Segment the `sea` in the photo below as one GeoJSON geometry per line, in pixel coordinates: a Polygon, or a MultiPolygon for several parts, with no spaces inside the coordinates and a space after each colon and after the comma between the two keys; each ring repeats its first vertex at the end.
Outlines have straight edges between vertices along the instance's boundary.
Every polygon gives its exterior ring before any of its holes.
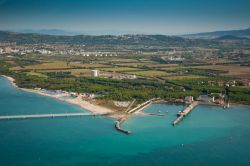
{"type": "MultiPolygon", "coordinates": [[[[3,166],[185,166],[250,166],[250,107],[233,105],[228,109],[212,106],[197,106],[177,127],[170,124],[175,120],[177,113],[185,107],[184,105],[166,104],[154,104],[144,110],[144,112],[166,114],[166,116],[132,115],[126,122],[122,124],[122,128],[131,131],[133,134],[127,135],[114,129],[115,119],[103,116],[93,117],[89,116],[81,117],[54,118],[15,120],[0,120],[0,165],[3,166]]],[[[23,91],[12,86],[7,79],[0,77],[0,116],[15,115],[58,113],[69,113],[88,112],[88,111],[73,105],[44,96],[23,91]]]]}

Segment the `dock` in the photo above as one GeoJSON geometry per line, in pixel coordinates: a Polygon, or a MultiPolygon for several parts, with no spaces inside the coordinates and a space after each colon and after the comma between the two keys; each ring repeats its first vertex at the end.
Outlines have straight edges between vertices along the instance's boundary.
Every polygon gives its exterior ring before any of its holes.
{"type": "Polygon", "coordinates": [[[130,114],[132,113],[135,113],[141,111],[152,104],[158,101],[159,100],[161,99],[159,98],[154,98],[152,99],[151,99],[141,104],[140,104],[136,107],[126,112],[130,114]]]}
{"type": "Polygon", "coordinates": [[[136,101],[136,99],[134,99],[129,105],[126,110],[126,112],[128,112],[136,101]]]}
{"type": "Polygon", "coordinates": [[[193,102],[187,107],[179,113],[178,112],[178,117],[173,123],[174,126],[178,124],[179,122],[183,120],[183,118],[189,114],[198,104],[199,103],[195,101],[193,102]]]}
{"type": "Polygon", "coordinates": [[[85,113],[64,113],[60,114],[41,114],[25,115],[14,115],[4,116],[0,116],[0,120],[10,120],[14,119],[12,120],[19,119],[29,119],[46,118],[51,118],[68,117],[77,117],[88,116],[92,116],[105,115],[107,114],[101,114],[85,113]]]}

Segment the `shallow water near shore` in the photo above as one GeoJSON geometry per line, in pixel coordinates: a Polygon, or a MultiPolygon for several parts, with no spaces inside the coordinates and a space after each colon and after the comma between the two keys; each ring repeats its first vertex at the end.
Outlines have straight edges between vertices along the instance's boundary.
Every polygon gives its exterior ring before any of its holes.
{"type": "MultiPolygon", "coordinates": [[[[151,165],[158,166],[162,165],[175,166],[184,165],[188,166],[195,165],[209,165],[213,166],[234,165],[250,165],[250,111],[249,107],[244,107],[234,106],[227,110],[217,107],[199,106],[177,126],[173,127],[171,124],[176,117],[177,112],[184,108],[182,105],[176,105],[156,104],[145,109],[145,112],[156,113],[160,112],[168,114],[165,116],[145,116],[139,115],[130,117],[122,126],[124,129],[132,131],[132,135],[126,135],[122,133],[118,132],[114,129],[114,120],[107,117],[86,117],[22,120],[9,120],[0,121],[0,161],[2,165],[15,166],[13,165],[24,166],[34,165],[39,166],[65,166],[72,165],[76,166],[89,165],[87,166],[96,165],[108,166],[119,165],[151,165]]],[[[34,114],[51,113],[77,112],[86,111],[75,106],[40,95],[24,92],[11,86],[7,79],[0,77],[0,115],[34,114]]]]}

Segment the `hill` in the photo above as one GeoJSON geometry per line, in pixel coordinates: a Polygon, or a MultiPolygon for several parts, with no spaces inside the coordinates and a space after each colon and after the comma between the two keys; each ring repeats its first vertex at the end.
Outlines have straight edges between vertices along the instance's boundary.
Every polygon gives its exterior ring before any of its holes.
{"type": "Polygon", "coordinates": [[[44,29],[34,30],[28,29],[24,29],[22,30],[18,30],[14,32],[23,33],[32,33],[47,35],[57,35],[70,36],[79,35],[82,33],[75,32],[71,32],[58,29],[44,29]]]}
{"type": "Polygon", "coordinates": [[[216,38],[223,36],[227,36],[244,37],[250,37],[250,27],[249,29],[239,30],[222,31],[208,32],[193,34],[185,35],[182,37],[193,38],[203,38],[207,39],[216,38]]]}
{"type": "Polygon", "coordinates": [[[20,33],[4,31],[0,31],[0,42],[15,42],[18,44],[39,44],[43,43],[52,44],[58,43],[69,44],[94,45],[132,45],[155,46],[187,46],[201,44],[207,44],[208,41],[202,40],[197,40],[187,39],[180,37],[175,36],[155,35],[118,35],[120,36],[108,35],[95,36],[85,35],[68,36],[56,35],[48,35],[33,33],[20,33]]]}

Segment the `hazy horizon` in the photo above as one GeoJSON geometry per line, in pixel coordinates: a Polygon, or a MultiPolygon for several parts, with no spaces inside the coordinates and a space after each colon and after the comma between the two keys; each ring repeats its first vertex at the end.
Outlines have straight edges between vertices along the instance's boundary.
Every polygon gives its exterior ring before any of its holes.
{"type": "Polygon", "coordinates": [[[103,1],[97,0],[88,1],[84,0],[73,0],[75,1],[66,0],[0,0],[0,30],[7,30],[17,31],[28,30],[45,30],[56,29],[80,34],[95,35],[102,35],[109,34],[113,35],[130,34],[152,34],[175,35],[179,35],[206,32],[230,30],[246,29],[250,27],[250,1],[244,0],[220,0],[219,2],[214,0],[209,1],[203,0],[151,0],[133,0],[123,1],[107,0],[103,1]]]}
{"type": "Polygon", "coordinates": [[[250,28],[246,28],[244,29],[235,29],[225,30],[221,30],[198,32],[187,33],[175,34],[165,33],[167,34],[155,33],[143,33],[137,32],[139,33],[133,32],[123,32],[105,31],[99,32],[101,31],[95,32],[85,32],[69,31],[61,29],[0,29],[0,31],[12,32],[21,33],[28,33],[52,35],[74,36],[79,35],[89,35],[93,36],[112,35],[116,36],[123,35],[157,35],[176,36],[193,35],[205,33],[209,33],[227,31],[234,31],[250,29],[250,28]]]}

